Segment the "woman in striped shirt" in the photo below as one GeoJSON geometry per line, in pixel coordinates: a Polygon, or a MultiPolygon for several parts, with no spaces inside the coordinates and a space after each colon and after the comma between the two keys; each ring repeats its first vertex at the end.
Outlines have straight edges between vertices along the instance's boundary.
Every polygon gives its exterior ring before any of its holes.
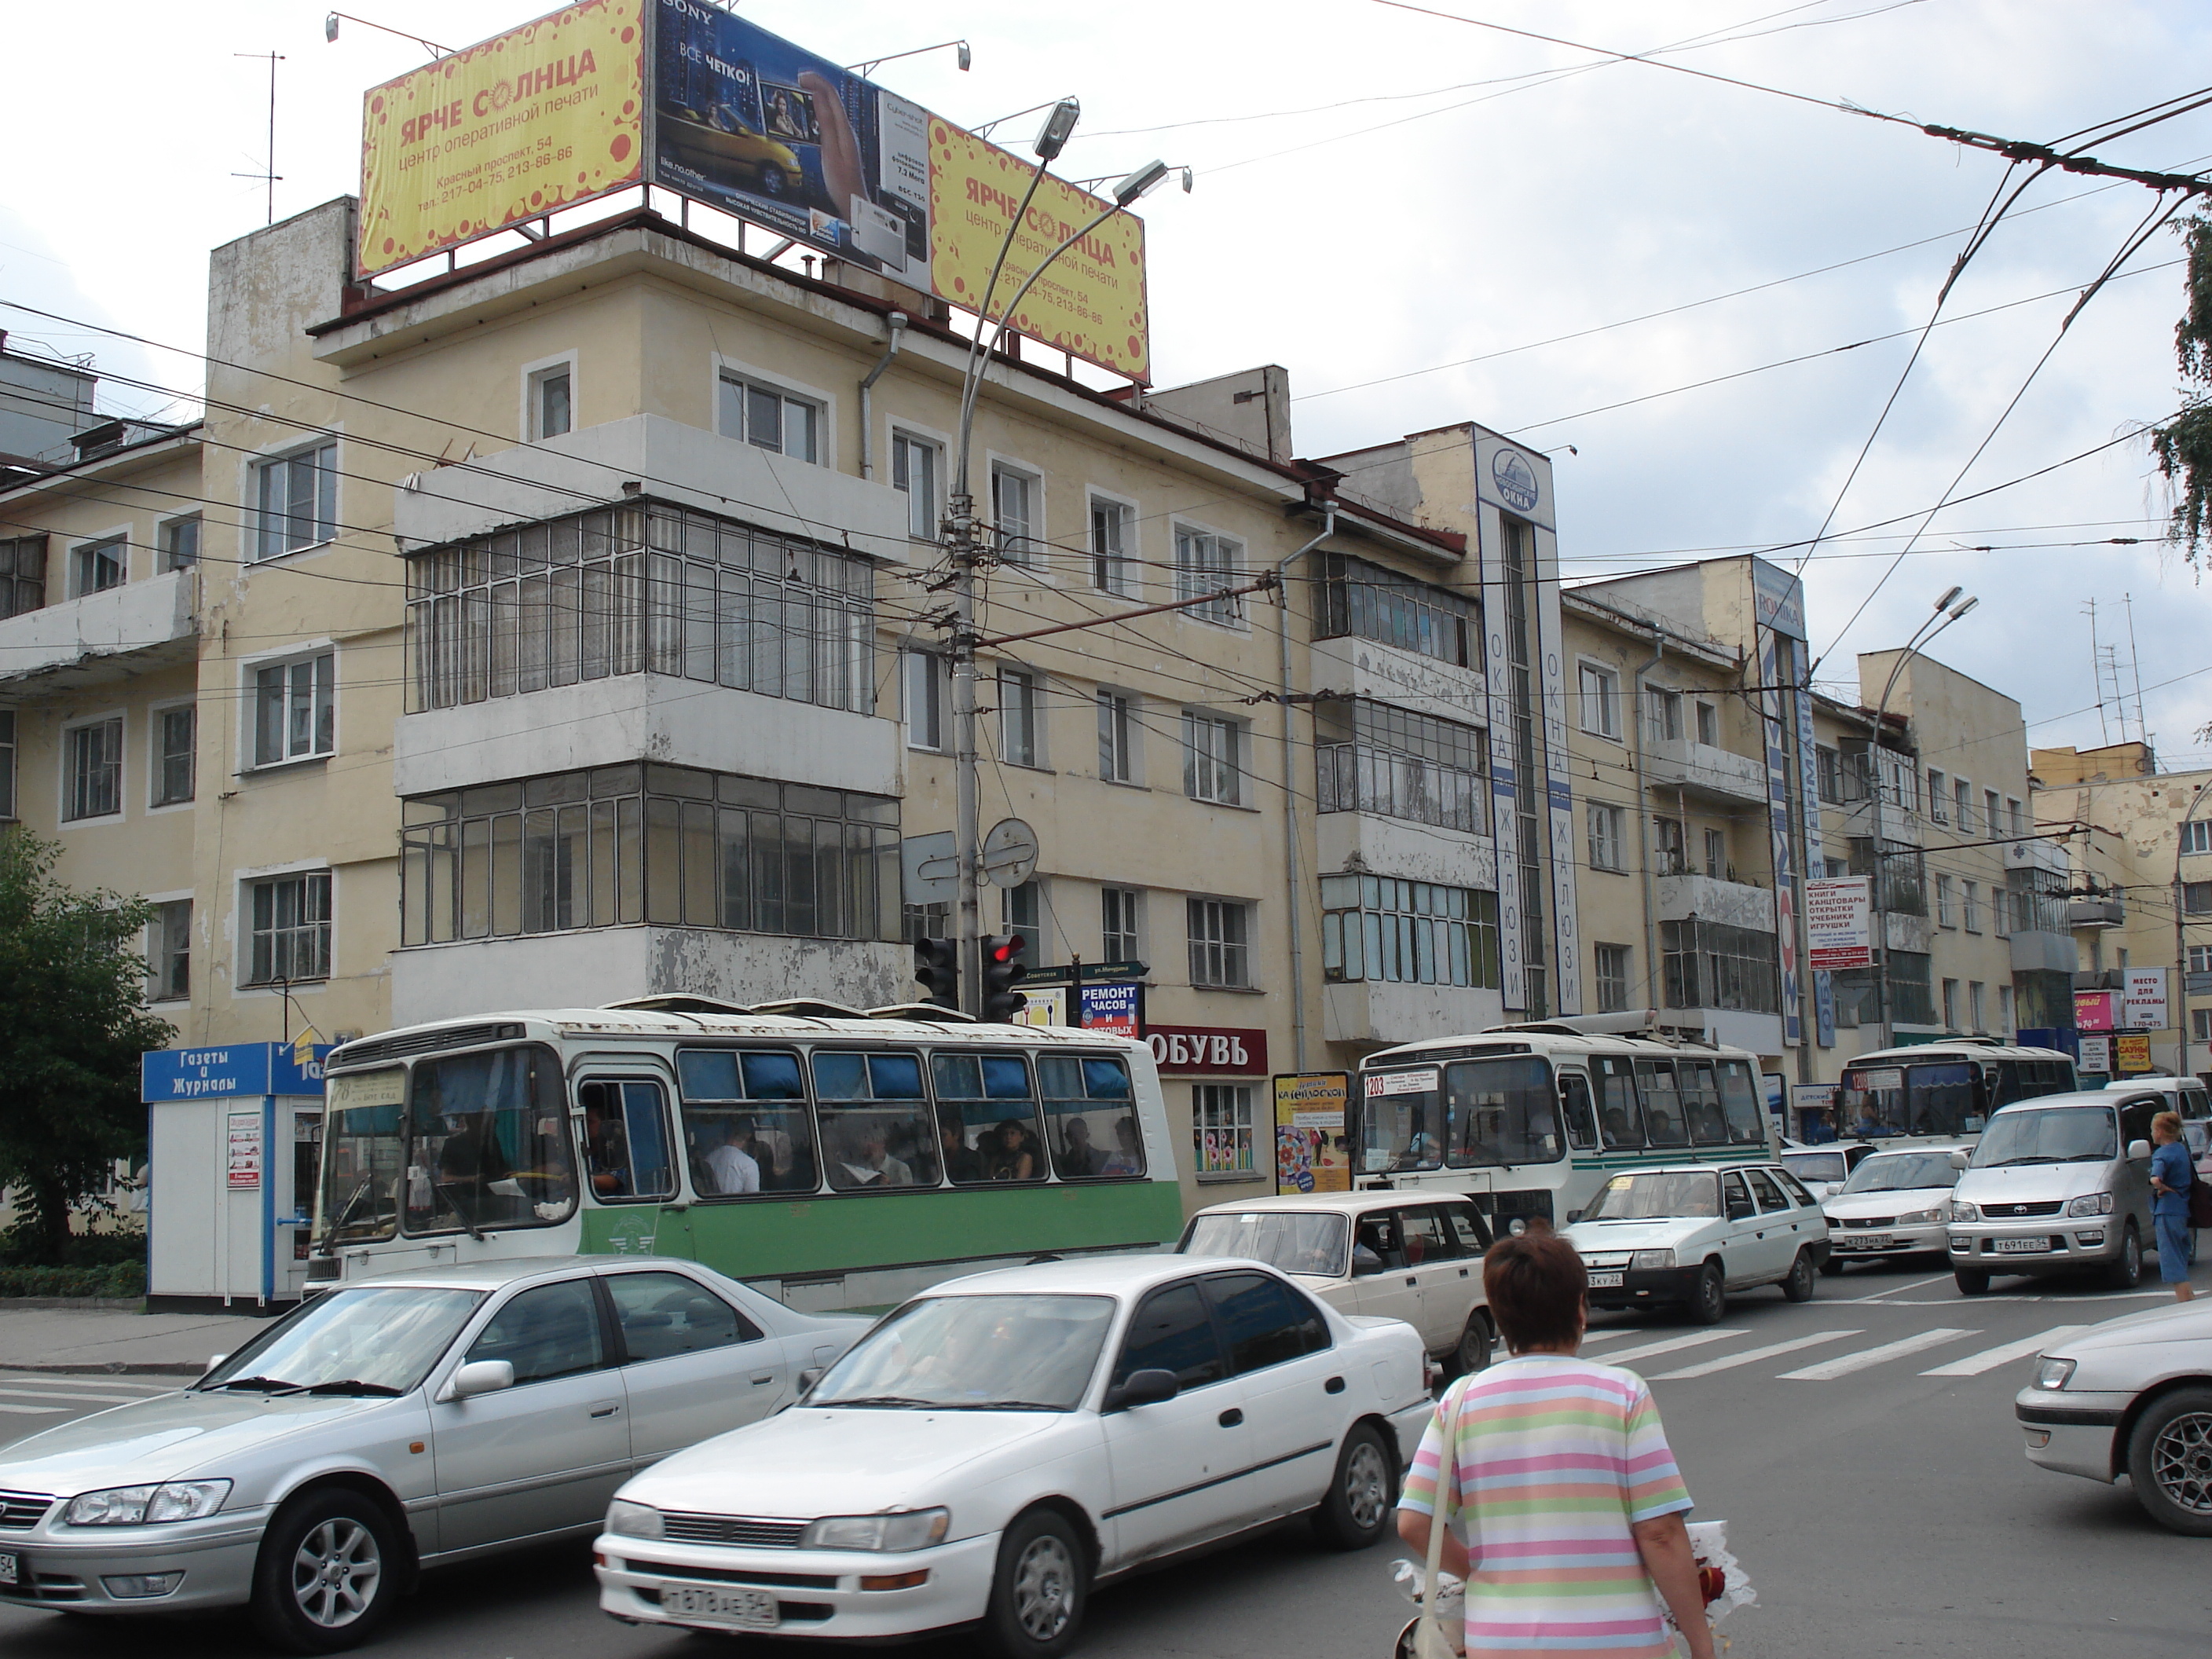
{"type": "Polygon", "coordinates": [[[1680,1653],[1662,1616],[1661,1597],[1677,1621],[1692,1659],[1713,1659],[1713,1643],[1683,1517],[1692,1506],[1646,1383],[1632,1371],[1577,1358],[1587,1320],[1587,1274],[1578,1254],[1540,1222],[1491,1248],[1483,1269],[1487,1301],[1512,1357],[1459,1382],[1442,1400],[1408,1473],[1400,1505],[1400,1535],[1417,1551],[1426,1551],[1440,1488],[1450,1528],[1442,1549],[1443,1570],[1468,1577],[1464,1650],[1474,1659],[1534,1653],[1572,1653],[1583,1659],[1668,1659],[1680,1653]]]}

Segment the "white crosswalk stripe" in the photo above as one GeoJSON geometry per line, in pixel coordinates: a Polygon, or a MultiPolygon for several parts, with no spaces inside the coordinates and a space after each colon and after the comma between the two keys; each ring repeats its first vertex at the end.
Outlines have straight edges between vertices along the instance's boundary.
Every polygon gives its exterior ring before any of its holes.
{"type": "Polygon", "coordinates": [[[43,1406],[19,1405],[0,1402],[0,1413],[13,1414],[58,1414],[67,1411],[69,1407],[62,1405],[43,1406]]]}
{"type": "Polygon", "coordinates": [[[1920,1372],[1924,1376],[1960,1377],[1977,1376],[2011,1361],[2034,1355],[2060,1340],[2089,1328],[2082,1325],[2069,1324],[2052,1328],[2033,1337],[2003,1344],[1920,1372]]]}
{"type": "Polygon", "coordinates": [[[1732,1354],[1653,1376],[1652,1381],[1683,1380],[1704,1376],[1849,1337],[1864,1334],[1861,1330],[1849,1329],[1821,1332],[1732,1354]]]}
{"type": "Polygon", "coordinates": [[[19,1386],[0,1382],[0,1396],[11,1399],[69,1401],[98,1403],[132,1403],[157,1396],[146,1394],[70,1389],[64,1390],[44,1385],[19,1386]]]}
{"type": "Polygon", "coordinates": [[[84,1390],[113,1391],[112,1397],[129,1399],[144,1397],[171,1392],[183,1387],[188,1379],[182,1377],[136,1381],[125,1376],[105,1375],[86,1376],[47,1372],[0,1371],[0,1391],[16,1392],[12,1385],[20,1384],[33,1389],[74,1393],[84,1390]]]}
{"type": "Polygon", "coordinates": [[[1715,1342],[1747,1334],[1741,1328],[1731,1328],[1705,1331],[1652,1342],[1601,1356],[1601,1363],[1617,1364],[1715,1342]]]}
{"type": "Polygon", "coordinates": [[[1936,1328],[1907,1338],[1865,1349],[1797,1370],[1780,1374],[1778,1380],[1808,1381],[1830,1380],[1978,1334],[1978,1330],[1948,1328],[1936,1328]]]}

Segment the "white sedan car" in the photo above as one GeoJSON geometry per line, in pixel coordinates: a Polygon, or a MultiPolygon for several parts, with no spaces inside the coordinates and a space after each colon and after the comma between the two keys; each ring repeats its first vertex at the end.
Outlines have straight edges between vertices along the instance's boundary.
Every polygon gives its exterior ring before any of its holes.
{"type": "Polygon", "coordinates": [[[888,1638],[969,1626],[995,1654],[1044,1659],[1073,1643],[1091,1587],[1170,1555],[1291,1516],[1308,1514],[1323,1542],[1346,1550],[1372,1544],[1389,1531],[1399,1474],[1433,1412],[1422,1339],[1404,1322],[1337,1313],[1272,1269],[1246,1260],[1174,1255],[1070,1260],[986,1273],[941,1285],[887,1316],[789,1411],[674,1455],[620,1489],[594,1550],[605,1611],[623,1620],[828,1638],[888,1638]]]}
{"type": "Polygon", "coordinates": [[[2126,1474],[2138,1502],[2153,1520],[2177,1533],[2212,1536],[2212,1301],[2198,1301],[2111,1321],[2073,1335],[2039,1357],[2033,1379],[2015,1398],[2015,1414],[2026,1431],[2028,1460],[2043,1467],[2109,1484],[2126,1474]]]}
{"type": "Polygon", "coordinates": [[[1849,1262],[1918,1255],[1948,1255],[1948,1204],[1960,1172],[1951,1165],[1950,1152],[1971,1141],[1917,1141],[1910,1146],[1879,1152],[1858,1163],[1839,1188],[1823,1200],[1821,1207],[1828,1223],[1832,1253],[1821,1270],[1836,1274],[1849,1262]]]}

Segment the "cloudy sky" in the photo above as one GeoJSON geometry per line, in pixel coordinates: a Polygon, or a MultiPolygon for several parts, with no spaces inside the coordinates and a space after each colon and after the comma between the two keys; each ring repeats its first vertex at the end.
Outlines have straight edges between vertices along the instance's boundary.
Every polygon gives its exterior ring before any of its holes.
{"type": "MultiPolygon", "coordinates": [[[[2154,235],[2059,337],[2067,309],[2160,203],[2140,186],[2053,173],[2032,185],[1962,276],[1841,505],[1837,500],[2006,164],[1899,125],[1370,0],[1127,0],[1109,6],[981,0],[924,9],[879,0],[744,0],[744,15],[836,60],[856,62],[961,33],[974,44],[970,74],[942,52],[886,66],[884,82],[969,125],[1073,93],[1085,113],[1064,171],[1115,176],[1155,155],[1196,169],[1196,191],[1149,200],[1155,367],[1163,385],[1273,361],[1291,372],[1298,453],[1316,455],[1470,417],[1553,452],[1571,578],[1807,538],[1835,516],[1806,574],[1822,681],[1847,691],[1853,652],[1898,642],[1953,582],[1983,599],[1933,653],[2021,699],[2035,742],[2093,744],[2121,735],[2116,707],[2099,714],[2087,605],[2118,653],[2133,736],[2137,656],[2146,721],[2168,767],[2212,763],[2208,592],[2160,536],[2166,499],[2139,438],[1943,512],[1907,542],[1985,441],[1954,493],[1970,495],[2135,433],[2175,407],[2179,238],[2154,235]]],[[[15,162],[0,194],[0,297],[187,348],[202,337],[206,249],[260,224],[266,107],[270,51],[276,64],[275,211],[282,216],[356,188],[361,91],[423,60],[417,46],[349,23],[327,45],[321,0],[120,0],[96,10],[19,4],[0,26],[15,66],[0,122],[15,162]]],[[[2212,10],[2197,4],[2043,0],[1435,0],[1431,9],[1661,59],[1717,76],[1959,128],[2050,142],[2193,90],[2212,54],[2212,10]]],[[[459,46],[534,15],[532,0],[354,0],[357,15],[459,46]]],[[[15,337],[188,393],[198,373],[190,359],[0,310],[15,337]]],[[[2096,147],[2100,158],[2174,171],[2212,167],[2212,109],[2096,147]]],[[[154,413],[164,395],[113,387],[112,407],[154,413]]]]}

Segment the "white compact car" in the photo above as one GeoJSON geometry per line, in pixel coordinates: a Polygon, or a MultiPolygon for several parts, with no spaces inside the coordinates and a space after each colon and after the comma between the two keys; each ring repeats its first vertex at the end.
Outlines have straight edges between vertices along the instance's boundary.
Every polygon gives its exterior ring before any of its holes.
{"type": "Polygon", "coordinates": [[[1433,1413],[1421,1339],[1403,1322],[1339,1314],[1260,1263],[1176,1255],[1068,1260],[981,1274],[942,1284],[885,1317],[791,1410],[668,1458],[617,1492],[594,1553],[605,1610],[622,1620],[805,1638],[882,1639],[969,1626],[993,1652],[1030,1659],[1060,1654],[1074,1641],[1091,1588],[1166,1556],[1302,1512],[1330,1546],[1364,1548],[1389,1531],[1399,1473],[1433,1413]]]}
{"type": "Polygon", "coordinates": [[[2015,1398],[2015,1415],[2026,1431],[2027,1458],[2042,1467],[2109,1484],[2127,1474],[2136,1499],[2151,1518],[2173,1532],[2212,1536],[2212,1301],[2199,1301],[2111,1321],[2069,1337],[2039,1358],[2033,1379],[2015,1398]]]}
{"type": "Polygon", "coordinates": [[[855,1316],[802,1316],[692,1262],[641,1256],[525,1259],[394,1273],[330,1290],[275,1322],[184,1390],[116,1407],[30,1436],[0,1450],[0,1602],[85,1614],[157,1613],[246,1603],[264,1638],[285,1651],[323,1653],[355,1645],[372,1635],[421,1566],[598,1528],[613,1491],[635,1470],[681,1447],[764,1415],[794,1398],[801,1373],[835,1360],[868,1325],[855,1316]]]}
{"type": "Polygon", "coordinates": [[[1821,1267],[1824,1273],[1839,1273],[1847,1263],[1927,1254],[1947,1255],[1948,1206],[1960,1172],[1953,1165],[1950,1152],[1970,1144],[1961,1141],[1915,1142],[1909,1146],[1879,1152],[1858,1163],[1841,1186],[1823,1200],[1821,1206],[1828,1224],[1832,1253],[1821,1267]]]}
{"type": "Polygon", "coordinates": [[[1589,1302],[1595,1309],[1674,1304],[1696,1323],[1717,1323],[1731,1292],[1775,1283],[1793,1303],[1809,1299],[1816,1286],[1816,1272],[1828,1255],[1830,1233],[1819,1206],[1797,1179],[1777,1164],[1684,1164],[1629,1170],[1613,1176],[1563,1234],[1583,1258],[1589,1274],[1589,1302]]]}

